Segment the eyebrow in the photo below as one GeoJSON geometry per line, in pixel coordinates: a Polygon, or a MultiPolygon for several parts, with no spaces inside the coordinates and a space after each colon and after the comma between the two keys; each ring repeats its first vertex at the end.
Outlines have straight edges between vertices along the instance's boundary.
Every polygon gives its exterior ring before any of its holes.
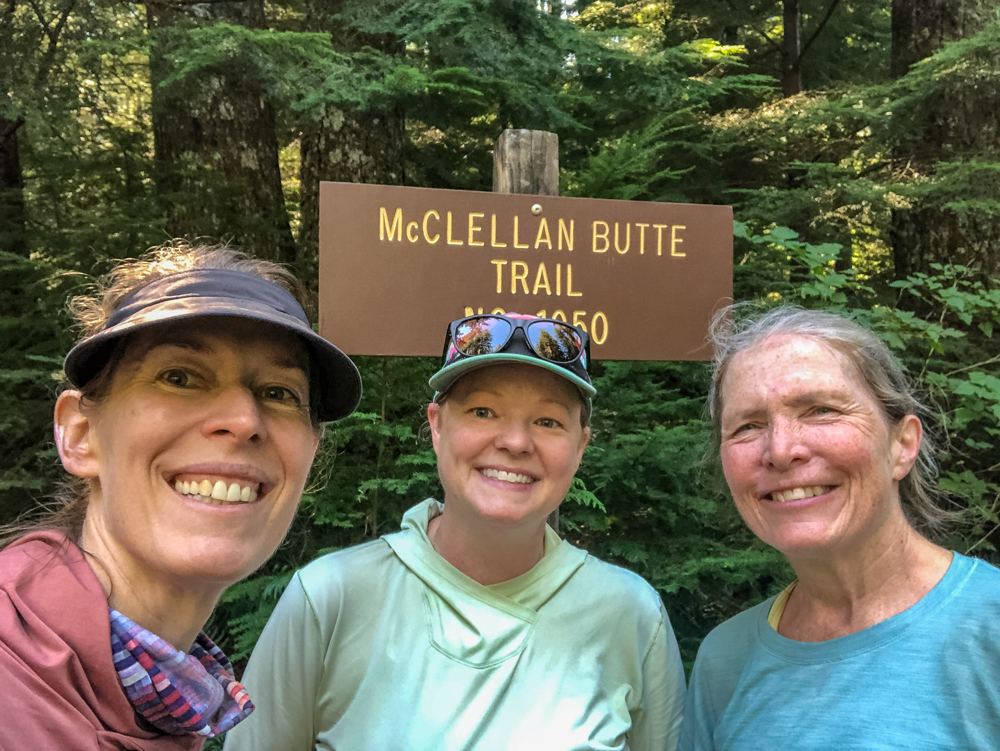
{"type": "MultiPolygon", "coordinates": [[[[160,347],[174,347],[198,354],[211,354],[211,348],[203,344],[196,339],[183,333],[167,333],[162,339],[154,340],[139,353],[140,357],[144,356],[154,349],[160,347]]],[[[273,359],[273,365],[279,368],[290,370],[297,370],[309,375],[310,371],[310,360],[307,348],[301,358],[286,352],[276,353],[273,359]]]]}
{"type": "MultiPolygon", "coordinates": [[[[785,403],[794,407],[798,407],[823,402],[844,402],[845,396],[842,392],[829,390],[814,390],[797,395],[785,403]]],[[[734,422],[741,422],[766,411],[766,409],[754,407],[740,412],[730,418],[734,422]]]]}
{"type": "Polygon", "coordinates": [[[796,396],[788,402],[793,406],[800,406],[817,402],[836,401],[844,401],[845,393],[832,390],[815,390],[803,393],[796,396]]]}
{"type": "Polygon", "coordinates": [[[570,406],[568,406],[573,400],[564,401],[554,398],[548,397],[550,398],[543,398],[541,403],[552,404],[563,408],[572,410],[570,406]]]}
{"type": "Polygon", "coordinates": [[[465,397],[466,399],[471,398],[479,394],[486,394],[500,398],[502,395],[499,391],[483,387],[477,387],[467,393],[465,397]]]}

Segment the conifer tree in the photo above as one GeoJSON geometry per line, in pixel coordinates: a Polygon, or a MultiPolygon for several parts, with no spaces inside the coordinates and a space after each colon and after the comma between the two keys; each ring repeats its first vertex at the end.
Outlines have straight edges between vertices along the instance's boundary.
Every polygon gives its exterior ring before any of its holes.
{"type": "Polygon", "coordinates": [[[183,61],[175,59],[188,29],[204,24],[229,24],[254,29],[265,28],[264,0],[244,0],[204,4],[155,0],[146,5],[148,25],[154,43],[150,55],[152,114],[157,183],[167,211],[169,236],[231,238],[256,255],[287,263],[295,263],[296,254],[284,202],[278,159],[274,110],[254,72],[235,54],[180,81],[170,81],[171,75],[183,61]]]}
{"type": "MultiPolygon", "coordinates": [[[[929,183],[930,187],[911,207],[894,210],[891,237],[896,274],[901,280],[916,272],[929,272],[933,263],[956,263],[978,269],[986,276],[1000,274],[1000,225],[995,211],[984,211],[982,206],[956,205],[953,195],[941,195],[932,189],[941,162],[949,163],[966,173],[968,183],[981,183],[988,201],[997,187],[995,160],[1000,158],[1000,110],[994,105],[1000,93],[997,81],[981,80],[974,69],[966,75],[949,77],[949,87],[940,87],[928,100],[922,119],[909,121],[914,126],[895,153],[902,180],[929,183]]],[[[892,7],[892,75],[902,77],[912,66],[952,42],[971,37],[995,22],[1000,3],[995,0],[894,0],[892,7]]],[[[988,64],[995,64],[998,54],[994,51],[988,64]]]]}

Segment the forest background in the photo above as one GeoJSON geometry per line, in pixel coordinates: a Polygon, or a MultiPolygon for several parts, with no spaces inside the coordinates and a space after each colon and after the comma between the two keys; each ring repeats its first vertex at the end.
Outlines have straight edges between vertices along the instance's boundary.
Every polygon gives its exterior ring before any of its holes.
{"type": "MultiPolygon", "coordinates": [[[[786,302],[830,309],[874,327],[904,363],[933,406],[941,447],[941,484],[956,522],[935,535],[944,545],[996,562],[1000,503],[1000,106],[1000,3],[996,0],[675,0],[671,2],[479,0],[149,0],[2,0],[0,21],[0,522],[12,520],[48,498],[61,474],[51,440],[51,414],[63,357],[73,338],[63,305],[114,262],[176,237],[222,240],[290,266],[316,289],[319,180],[491,190],[493,143],[505,127],[554,130],[561,140],[561,194],[599,198],[732,204],[736,219],[735,297],[765,307],[786,302]]],[[[708,629],[783,587],[792,575],[781,557],[745,530],[711,462],[702,462],[709,432],[703,413],[708,371],[705,363],[598,362],[593,442],[562,512],[562,533],[575,544],[642,574],[662,593],[688,664],[708,629]]],[[[405,509],[427,496],[440,496],[433,452],[421,435],[432,359],[359,358],[366,390],[360,411],[328,429],[310,488],[285,543],[263,570],[227,591],[208,629],[240,666],[293,571],[318,555],[395,530],[405,509]]]]}

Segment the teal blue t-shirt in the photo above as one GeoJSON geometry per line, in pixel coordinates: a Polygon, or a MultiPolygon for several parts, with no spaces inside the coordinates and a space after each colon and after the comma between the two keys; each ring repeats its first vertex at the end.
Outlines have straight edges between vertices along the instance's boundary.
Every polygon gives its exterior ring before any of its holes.
{"type": "Polygon", "coordinates": [[[932,590],[910,609],[860,632],[824,642],[806,643],[783,638],[766,621],[773,598],[727,621],[711,632],[700,648],[690,682],[680,740],[679,751],[755,749],[849,750],[854,749],[952,749],[994,751],[1000,748],[1000,571],[982,561],[956,554],[946,574],[932,590]]]}

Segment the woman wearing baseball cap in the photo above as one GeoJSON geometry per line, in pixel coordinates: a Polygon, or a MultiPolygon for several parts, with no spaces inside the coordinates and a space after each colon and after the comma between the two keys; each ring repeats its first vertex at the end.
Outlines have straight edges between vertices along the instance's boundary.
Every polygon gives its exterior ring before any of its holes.
{"type": "Polygon", "coordinates": [[[359,372],[342,352],[312,331],[302,305],[303,287],[282,267],[227,249],[173,245],[117,267],[94,294],[71,302],[84,334],[63,364],[70,386],[59,395],[54,414],[55,441],[63,466],[73,478],[56,512],[0,542],[0,742],[3,749],[59,749],[65,751],[108,749],[200,749],[206,738],[224,733],[254,709],[226,657],[201,630],[224,587],[258,568],[279,545],[294,515],[325,422],[351,413],[361,396],[359,372]]]}
{"type": "Polygon", "coordinates": [[[597,749],[672,750],[677,743],[685,680],[674,636],[658,594],[639,576],[596,559],[560,538],[545,522],[568,492],[590,436],[590,399],[596,394],[587,370],[589,355],[587,334],[559,320],[514,315],[475,315],[448,325],[443,366],[429,381],[436,394],[427,411],[444,496],[443,503],[430,498],[406,512],[401,532],[318,559],[296,574],[258,642],[244,679],[258,700],[259,712],[227,737],[227,748],[241,751],[506,749],[552,751],[597,749]]]}

